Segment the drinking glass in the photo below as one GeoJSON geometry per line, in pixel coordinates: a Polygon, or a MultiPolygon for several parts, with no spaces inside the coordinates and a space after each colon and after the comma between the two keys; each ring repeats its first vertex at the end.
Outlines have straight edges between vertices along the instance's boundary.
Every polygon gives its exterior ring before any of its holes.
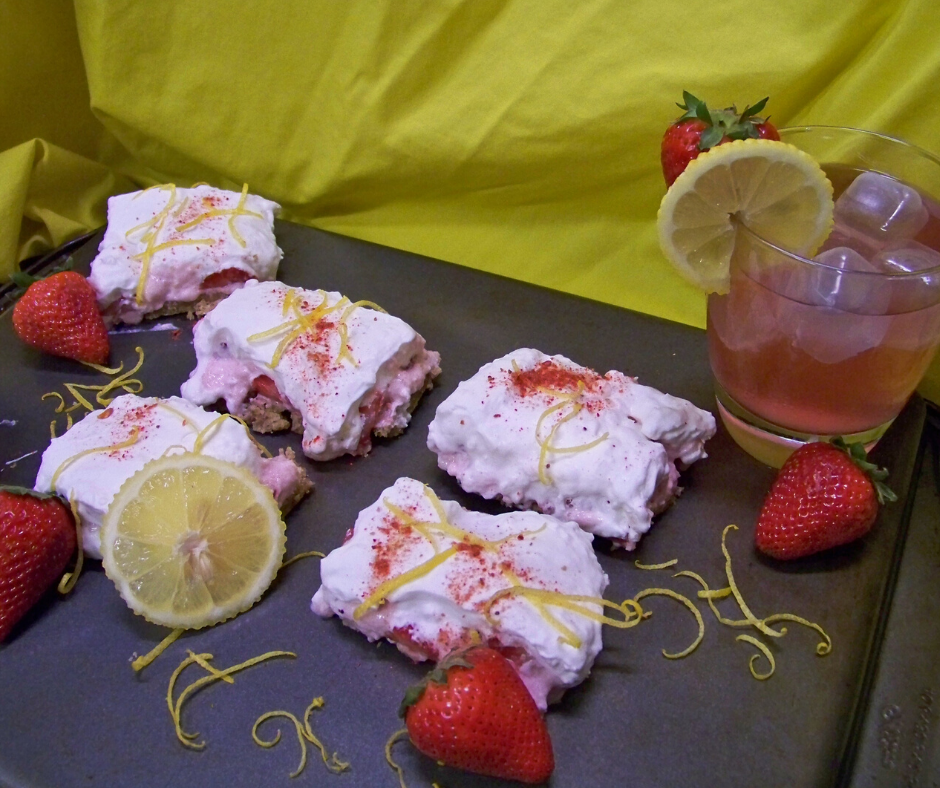
{"type": "Polygon", "coordinates": [[[921,380],[940,341],[940,157],[885,135],[849,128],[808,126],[781,129],[781,139],[806,151],[818,161],[833,185],[836,208],[834,229],[813,260],[781,249],[737,222],[737,238],[730,266],[730,291],[708,296],[707,339],[720,416],[739,445],[759,460],[777,467],[803,442],[840,436],[872,446],[891,424],[921,380]]]}

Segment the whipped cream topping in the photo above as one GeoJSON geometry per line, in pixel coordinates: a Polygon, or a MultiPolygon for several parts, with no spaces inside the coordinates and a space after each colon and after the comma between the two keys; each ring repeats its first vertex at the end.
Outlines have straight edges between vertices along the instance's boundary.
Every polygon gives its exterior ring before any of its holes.
{"type": "Polygon", "coordinates": [[[413,397],[423,391],[429,378],[439,373],[439,354],[425,349],[425,340],[401,319],[366,306],[353,304],[339,293],[292,288],[278,282],[250,282],[217,305],[193,330],[198,365],[181,389],[184,398],[204,406],[223,398],[230,412],[245,416],[247,402],[255,395],[255,380],[267,376],[275,387],[281,403],[301,417],[303,425],[303,452],[312,459],[327,460],[345,454],[363,455],[371,449],[371,431],[395,434],[409,424],[413,397]]]}
{"type": "Polygon", "coordinates": [[[96,291],[100,309],[110,321],[133,323],[171,303],[193,303],[203,296],[229,293],[249,278],[268,280],[275,278],[282,253],[275,242],[273,221],[280,205],[256,195],[250,195],[203,186],[187,189],[166,185],[137,192],[111,197],[108,202],[108,225],[97,256],[92,262],[89,280],[96,291]]]}
{"type": "MultiPolygon", "coordinates": [[[[90,412],[63,435],[53,439],[43,455],[35,486],[39,492],[54,492],[66,499],[75,500],[82,523],[83,549],[92,558],[101,558],[99,530],[108,507],[123,483],[150,461],[167,454],[193,450],[201,431],[220,418],[220,414],[208,412],[180,398],[144,398],[129,394],[116,397],[107,408],[90,412]],[[119,449],[92,452],[80,457],[83,452],[121,445],[128,444],[119,449]]],[[[301,479],[302,471],[284,456],[265,459],[241,422],[226,416],[212,429],[205,432],[200,442],[200,453],[244,467],[271,488],[279,502],[290,496],[301,479]]]]}
{"type": "MultiPolygon", "coordinates": [[[[511,512],[494,516],[470,511],[451,501],[439,501],[430,489],[414,479],[401,478],[359,515],[347,541],[320,562],[321,585],[311,602],[312,611],[324,617],[338,615],[345,624],[374,640],[386,637],[413,660],[440,660],[453,650],[471,644],[474,631],[482,641],[502,651],[512,662],[541,709],[586,678],[602,645],[601,624],[566,608],[535,602],[521,594],[499,597],[487,611],[487,603],[498,593],[516,584],[571,595],[601,597],[609,582],[592,549],[592,538],[572,523],[534,512],[511,512]],[[418,571],[407,583],[395,580],[449,551],[453,552],[426,572],[418,571]],[[397,586],[374,604],[364,605],[381,585],[389,582],[397,586]],[[552,617],[577,638],[573,644],[552,621],[552,617]]],[[[602,612],[599,605],[584,605],[593,611],[602,612]]]]}
{"type": "Polygon", "coordinates": [[[678,469],[706,456],[703,443],[715,434],[715,417],[684,400],[642,385],[617,370],[601,375],[562,356],[548,356],[538,350],[522,348],[483,366],[471,379],[463,382],[439,407],[429,429],[428,447],[438,455],[438,466],[457,479],[463,489],[517,508],[537,507],[540,511],[573,521],[592,533],[606,537],[631,550],[650,527],[653,516],[669,506],[678,491],[678,469]]]}

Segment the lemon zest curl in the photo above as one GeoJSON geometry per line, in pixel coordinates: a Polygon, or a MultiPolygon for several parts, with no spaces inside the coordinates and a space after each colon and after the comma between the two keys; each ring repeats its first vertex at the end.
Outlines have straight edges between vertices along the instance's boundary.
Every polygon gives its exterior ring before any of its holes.
{"type": "Polygon", "coordinates": [[[270,740],[263,740],[258,735],[258,729],[266,720],[278,717],[283,717],[290,720],[294,725],[301,748],[301,760],[297,769],[289,775],[293,778],[299,776],[305,768],[307,760],[307,742],[313,744],[320,752],[324,764],[329,771],[338,774],[350,769],[350,764],[339,759],[338,754],[334,753],[330,756],[326,748],[313,732],[310,723],[310,717],[313,711],[323,707],[324,701],[322,697],[316,697],[309,705],[304,713],[303,722],[290,712],[282,710],[276,710],[264,713],[256,720],[252,729],[252,737],[256,744],[265,748],[271,748],[279,742],[281,737],[281,730],[277,730],[274,738],[270,740]]]}
{"type": "MultiPolygon", "coordinates": [[[[180,238],[172,239],[160,244],[155,243],[166,225],[168,219],[176,219],[186,207],[189,198],[182,199],[178,205],[176,201],[177,191],[175,184],[170,183],[153,186],[138,192],[132,199],[136,199],[142,194],[153,189],[157,189],[169,192],[167,201],[163,208],[152,217],[126,231],[125,238],[129,239],[133,234],[143,231],[138,240],[145,244],[145,250],[131,258],[141,262],[141,270],[135,293],[135,300],[138,306],[143,303],[146,284],[148,279],[153,257],[156,253],[175,246],[184,245],[211,245],[215,240],[211,238],[187,239],[180,238]]],[[[175,232],[179,232],[187,226],[176,228],[175,232]]]]}
{"type": "Polygon", "coordinates": [[[325,554],[319,551],[313,550],[311,551],[301,552],[284,561],[281,566],[282,571],[287,566],[295,562],[308,557],[312,557],[325,558],[325,554]]]}
{"type": "MultiPolygon", "coordinates": [[[[192,453],[201,454],[212,433],[224,423],[227,418],[239,423],[244,429],[246,435],[266,459],[272,457],[271,452],[253,436],[247,424],[243,418],[233,414],[222,414],[211,422],[201,429],[197,428],[190,418],[174,407],[162,400],[157,403],[160,407],[174,415],[182,422],[182,426],[187,427],[197,432],[192,453]]],[[[190,451],[183,446],[178,445],[184,452],[190,451]]]]}
{"type": "Polygon", "coordinates": [[[690,610],[695,618],[699,630],[696,638],[687,648],[680,652],[672,654],[663,649],[661,654],[668,659],[681,659],[695,651],[702,641],[705,633],[705,625],[701,614],[693,602],[683,595],[668,588],[647,588],[636,594],[634,598],[637,602],[647,596],[659,595],[668,597],[680,602],[690,610]]]}
{"type": "MultiPolygon", "coordinates": [[[[483,614],[491,624],[495,623],[491,610],[492,606],[501,599],[510,596],[521,596],[531,601],[571,611],[598,623],[621,629],[631,628],[640,623],[644,616],[643,610],[637,599],[628,599],[618,604],[602,598],[585,595],[571,595],[549,590],[520,585],[514,585],[498,591],[487,600],[483,607],[483,614]],[[623,619],[616,619],[591,609],[585,605],[592,605],[616,610],[624,615],[623,619]]],[[[563,640],[576,648],[581,647],[580,639],[567,627],[558,622],[554,625],[561,630],[565,636],[563,640]]]]}
{"type": "Polygon", "coordinates": [[[64,573],[57,586],[57,591],[61,594],[65,595],[69,593],[74,589],[82,570],[84,553],[82,541],[82,522],[78,510],[77,502],[73,494],[69,499],[69,504],[75,527],[76,534],[77,554],[74,569],[70,572],[64,573]]]}
{"type": "Polygon", "coordinates": [[[79,452],[63,461],[55,471],[50,481],[50,487],[55,488],[57,482],[62,472],[79,460],[87,456],[98,453],[106,453],[123,450],[132,446],[138,441],[140,429],[135,425],[131,430],[129,437],[126,440],[116,444],[100,447],[95,447],[79,452]]]}
{"type": "MultiPolygon", "coordinates": [[[[788,613],[778,613],[758,619],[746,604],[734,578],[731,565],[731,557],[726,544],[727,534],[732,530],[737,530],[736,525],[727,525],[722,533],[722,551],[725,558],[725,572],[728,584],[725,588],[712,589],[701,575],[689,570],[683,570],[675,573],[673,577],[688,577],[696,581],[703,589],[697,592],[697,598],[705,600],[715,617],[721,624],[735,628],[751,627],[766,635],[777,638],[787,634],[787,628],[783,626],[775,630],[771,625],[783,622],[793,622],[814,630],[822,637],[815,649],[818,656],[825,656],[832,652],[832,639],[821,626],[802,617],[788,613]],[[723,616],[715,602],[729,597],[734,598],[745,617],[741,619],[734,619],[723,616]]],[[[759,680],[766,680],[775,672],[775,660],[765,644],[749,635],[739,635],[735,640],[754,644],[768,660],[771,666],[768,673],[757,674],[753,664],[760,658],[759,654],[753,655],[749,662],[749,668],[753,676],[759,680]]]]}
{"type": "Polygon", "coordinates": [[[371,608],[378,605],[386,600],[388,596],[400,587],[429,573],[438,566],[443,563],[457,552],[457,547],[453,546],[442,552],[438,553],[428,560],[406,572],[384,582],[353,611],[353,619],[357,621],[371,608]]]}
{"type": "Polygon", "coordinates": [[[167,647],[177,640],[184,631],[184,629],[180,628],[172,631],[149,652],[136,658],[131,664],[132,669],[137,672],[148,666],[159,656],[163,653],[167,647]]]}
{"type": "Polygon", "coordinates": [[[176,228],[176,232],[183,232],[196,226],[207,219],[220,216],[228,216],[228,226],[233,237],[242,248],[246,248],[246,242],[237,229],[235,219],[240,216],[247,216],[260,219],[264,218],[261,214],[244,208],[248,194],[248,184],[244,182],[239,202],[234,209],[213,209],[201,214],[191,221],[176,228]]]}
{"type": "Polygon", "coordinates": [[[296,653],[284,651],[270,651],[220,671],[207,663],[214,658],[210,653],[196,654],[190,650],[188,655],[173,672],[169,680],[166,699],[178,740],[185,746],[193,749],[202,750],[206,745],[206,741],[198,742],[194,741],[200,734],[187,732],[182,728],[181,716],[183,704],[191,695],[207,685],[220,680],[232,683],[229,679],[230,675],[265,661],[280,657],[296,658],[296,653]],[[210,671],[209,675],[200,678],[185,687],[174,700],[173,696],[177,680],[186,668],[193,664],[197,664],[210,671]]]}
{"type": "Polygon", "coordinates": [[[761,654],[753,654],[749,660],[749,670],[754,678],[761,681],[769,679],[775,671],[775,660],[769,648],[761,641],[749,635],[741,634],[736,637],[736,641],[741,641],[754,645],[769,662],[770,668],[766,673],[758,673],[754,666],[755,662],[759,660],[761,654]]]}
{"type": "MultiPolygon", "coordinates": [[[[68,404],[65,397],[57,391],[50,391],[42,395],[41,401],[52,398],[58,399],[54,414],[66,416],[66,431],[73,426],[73,413],[81,407],[90,412],[96,410],[96,406],[83,392],[96,392],[94,400],[100,407],[108,407],[117,395],[109,396],[118,389],[131,394],[140,394],[143,389],[143,383],[133,376],[139,371],[143,364],[145,356],[142,347],[137,347],[138,360],[133,368],[125,372],[123,361],[117,367],[111,368],[88,362],[81,362],[86,366],[98,372],[111,376],[112,380],[100,385],[69,382],[63,385],[73,402],[68,404]]],[[[50,424],[50,436],[56,438],[56,418],[50,424]]]]}
{"type": "Polygon", "coordinates": [[[726,544],[727,533],[731,530],[739,530],[736,525],[731,524],[725,527],[722,533],[721,547],[726,560],[725,568],[729,586],[734,597],[746,619],[758,630],[769,637],[781,637],[786,631],[785,629],[781,631],[773,629],[755,616],[745,602],[738,588],[733,575],[731,565],[731,557],[726,544]]]}
{"type": "MultiPolygon", "coordinates": [[[[370,609],[384,602],[397,589],[428,574],[458,552],[458,544],[441,551],[435,532],[442,534],[460,543],[477,547],[498,555],[501,545],[513,539],[540,533],[546,526],[532,531],[514,532],[498,540],[488,540],[454,526],[448,519],[442,503],[433,491],[424,484],[424,493],[439,518],[437,522],[420,520],[388,500],[383,500],[384,504],[402,525],[412,528],[428,540],[434,551],[433,556],[417,566],[380,584],[353,612],[353,619],[358,620],[370,609]]],[[[483,613],[491,623],[495,623],[489,609],[498,601],[510,595],[524,597],[548,623],[560,633],[560,641],[575,648],[581,648],[581,638],[546,608],[550,606],[566,609],[603,624],[624,628],[635,626],[642,618],[642,610],[636,601],[626,600],[619,604],[598,597],[569,595],[550,590],[525,586],[510,569],[501,566],[501,573],[511,585],[497,592],[484,603],[483,613]],[[585,607],[585,604],[612,608],[622,612],[624,620],[615,619],[585,607]]]]}
{"type": "Polygon", "coordinates": [[[548,472],[548,454],[568,454],[585,452],[599,445],[609,438],[609,433],[605,433],[596,439],[584,444],[568,447],[559,447],[554,444],[556,433],[562,425],[576,417],[584,407],[583,403],[578,401],[585,388],[584,383],[579,379],[576,392],[564,392],[538,387],[543,392],[560,400],[547,408],[538,418],[535,429],[535,439],[540,448],[538,468],[539,482],[546,486],[550,486],[552,482],[548,472]],[[572,409],[553,424],[545,438],[540,437],[545,420],[552,414],[570,405],[572,409]]]}
{"type": "Polygon", "coordinates": [[[335,304],[329,306],[327,292],[321,289],[314,292],[321,300],[309,313],[303,313],[301,306],[302,300],[295,289],[291,289],[286,293],[282,307],[282,314],[285,318],[290,312],[294,318],[270,329],[251,335],[247,338],[248,343],[264,341],[286,333],[276,347],[270,363],[271,368],[276,368],[284,355],[293,342],[314,329],[323,319],[339,310],[343,310],[337,322],[337,330],[339,338],[339,348],[336,360],[337,365],[347,359],[354,367],[359,365],[348,348],[348,328],[347,321],[355,309],[362,307],[385,313],[385,309],[370,301],[350,302],[347,296],[342,296],[335,304]]]}
{"type": "Polygon", "coordinates": [[[404,778],[404,771],[400,765],[393,759],[392,752],[393,746],[399,741],[409,736],[406,727],[393,733],[385,745],[385,759],[388,764],[397,774],[401,788],[408,788],[404,778]]]}
{"type": "Polygon", "coordinates": [[[672,559],[665,562],[654,564],[644,564],[637,560],[633,563],[637,568],[643,570],[659,570],[669,568],[676,565],[678,563],[678,559],[672,559]]]}

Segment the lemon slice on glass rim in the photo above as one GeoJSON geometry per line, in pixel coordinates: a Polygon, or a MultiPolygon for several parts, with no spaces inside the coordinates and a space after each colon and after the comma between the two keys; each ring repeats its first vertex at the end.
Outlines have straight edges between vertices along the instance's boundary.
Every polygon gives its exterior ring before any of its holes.
{"type": "Polygon", "coordinates": [[[661,203],[657,218],[658,235],[662,251],[684,277],[706,292],[726,293],[729,288],[729,265],[737,237],[739,221],[762,238],[779,247],[801,255],[813,255],[831,231],[833,211],[832,186],[820,166],[810,155],[787,143],[761,139],[745,139],[723,144],[704,152],[694,159],[668,190],[661,203]]]}
{"type": "Polygon", "coordinates": [[[286,541],[285,525],[272,492],[246,469],[205,455],[187,453],[154,459],[125,482],[110,505],[100,528],[102,561],[106,573],[133,611],[154,623],[174,628],[197,629],[221,622],[251,607],[270,585],[282,563],[286,541]]]}

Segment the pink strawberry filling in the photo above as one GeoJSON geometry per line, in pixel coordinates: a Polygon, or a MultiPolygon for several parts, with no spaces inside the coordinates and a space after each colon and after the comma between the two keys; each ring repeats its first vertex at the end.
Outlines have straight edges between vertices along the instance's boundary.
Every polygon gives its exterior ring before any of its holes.
{"type": "Polygon", "coordinates": [[[280,404],[287,404],[285,399],[281,394],[273,380],[268,375],[259,375],[253,379],[251,386],[256,393],[280,404]]]}
{"type": "MultiPolygon", "coordinates": [[[[165,281],[159,275],[152,275],[147,286],[161,294],[159,300],[161,304],[170,299],[170,289],[179,290],[178,299],[180,303],[195,303],[202,297],[221,297],[229,295],[256,275],[236,268],[229,268],[211,274],[205,278],[194,288],[195,283],[185,286],[165,281]]],[[[135,298],[124,296],[107,306],[101,313],[107,325],[122,323],[134,324],[140,322],[150,309],[145,305],[138,305],[135,298]]]]}
{"type": "Polygon", "coordinates": [[[252,274],[243,270],[235,268],[230,268],[210,274],[202,282],[200,288],[204,292],[228,287],[232,285],[238,285],[243,284],[253,276],[252,274]]]}
{"type": "Polygon", "coordinates": [[[279,506],[283,506],[286,502],[295,496],[299,485],[303,483],[303,471],[293,460],[282,454],[277,456],[262,459],[259,479],[266,486],[270,488],[279,506]]]}

